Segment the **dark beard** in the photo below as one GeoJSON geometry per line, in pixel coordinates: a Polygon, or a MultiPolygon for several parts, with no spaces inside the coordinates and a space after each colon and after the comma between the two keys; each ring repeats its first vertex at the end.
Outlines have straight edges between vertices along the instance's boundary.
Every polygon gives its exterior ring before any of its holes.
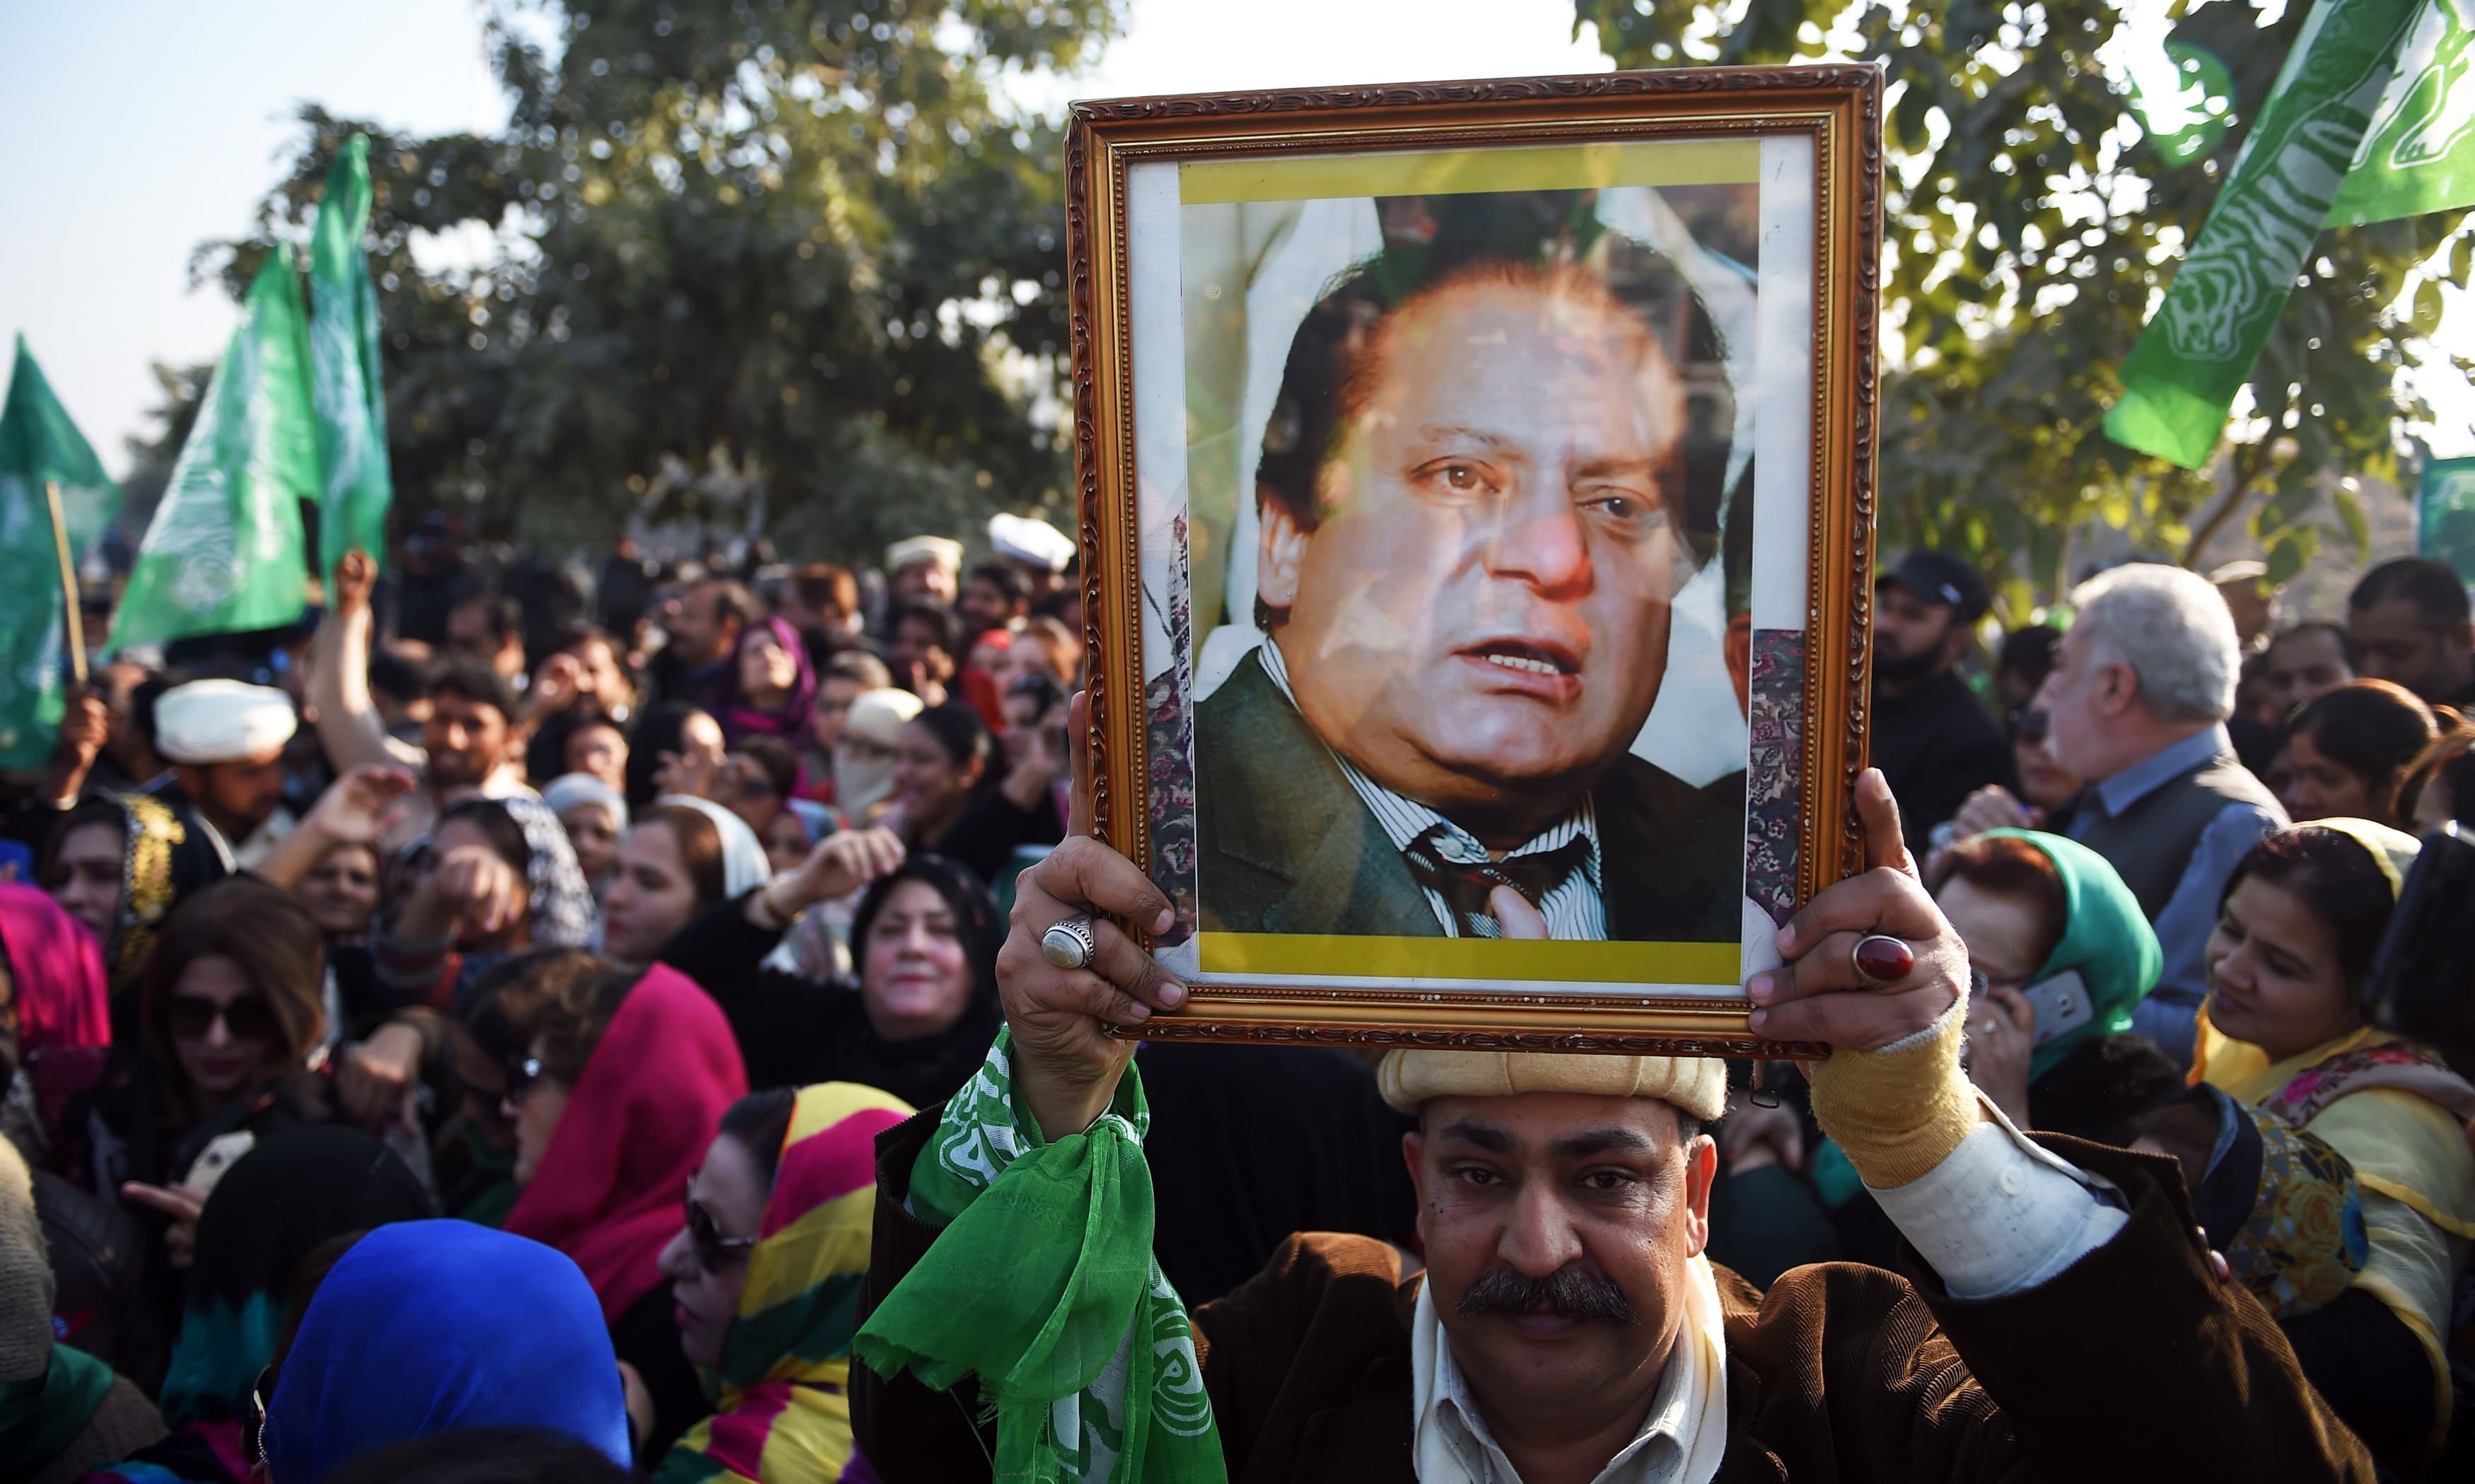
{"type": "Polygon", "coordinates": [[[1509,1268],[1497,1268],[1483,1276],[1460,1300],[1457,1312],[1465,1319],[1497,1313],[1509,1316],[1543,1313],[1587,1322],[1626,1325],[1634,1323],[1634,1311],[1622,1290],[1607,1277],[1574,1265],[1567,1265],[1543,1277],[1532,1277],[1509,1268]]]}
{"type": "Polygon", "coordinates": [[[1878,681],[1887,681],[1895,685],[1906,685],[1930,677],[1943,658],[1938,648],[1930,648],[1914,655],[1894,655],[1886,653],[1877,647],[1874,659],[1875,677],[1878,681]]]}

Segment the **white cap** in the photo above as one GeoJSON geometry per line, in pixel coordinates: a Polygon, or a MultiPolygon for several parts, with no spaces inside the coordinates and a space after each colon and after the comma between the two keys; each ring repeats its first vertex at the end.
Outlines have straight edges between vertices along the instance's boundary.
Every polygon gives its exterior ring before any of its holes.
{"type": "Polygon", "coordinates": [[[988,529],[992,547],[998,556],[1056,573],[1066,572],[1077,555],[1077,543],[1045,521],[1001,513],[991,518],[988,529]]]}
{"type": "Polygon", "coordinates": [[[920,535],[894,542],[887,550],[888,571],[894,572],[924,563],[932,564],[951,572],[959,572],[964,549],[959,542],[940,536],[920,535]]]}
{"type": "Polygon", "coordinates": [[[155,701],[156,750],[172,763],[201,766],[258,757],[278,750],[294,736],[299,721],[290,697],[281,690],[224,679],[195,681],[167,691],[155,701]]]}

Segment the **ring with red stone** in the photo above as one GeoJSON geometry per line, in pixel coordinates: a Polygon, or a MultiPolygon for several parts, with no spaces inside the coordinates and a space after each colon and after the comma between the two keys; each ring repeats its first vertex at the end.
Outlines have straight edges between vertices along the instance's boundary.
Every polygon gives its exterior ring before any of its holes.
{"type": "Polygon", "coordinates": [[[1874,933],[1860,937],[1850,949],[1850,963],[1855,974],[1870,987],[1895,983],[1905,978],[1915,967],[1915,955],[1909,944],[1901,938],[1874,933]]]}

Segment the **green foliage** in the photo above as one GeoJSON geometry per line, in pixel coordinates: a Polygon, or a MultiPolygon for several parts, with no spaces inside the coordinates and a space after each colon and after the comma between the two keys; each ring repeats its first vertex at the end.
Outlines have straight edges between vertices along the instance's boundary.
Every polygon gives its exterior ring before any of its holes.
{"type": "Polygon", "coordinates": [[[180,448],[185,441],[203,404],[205,389],[215,369],[213,362],[177,368],[158,361],[151,366],[162,401],[151,416],[159,426],[150,436],[132,436],[125,441],[132,460],[129,475],[121,482],[124,499],[120,524],[134,535],[143,532],[168,483],[180,448]]]}
{"type": "MultiPolygon", "coordinates": [[[[2329,532],[2363,548],[2365,518],[2337,475],[2398,476],[2398,424],[2426,410],[2401,400],[2395,374],[2429,353],[2420,342],[2439,322],[2437,283],[2399,303],[2411,271],[2458,233],[2460,211],[2326,233],[2249,382],[2254,414],[2230,426],[2223,474],[2193,474],[2111,444],[2098,424],[2120,391],[2116,372],[2208,209],[2311,7],[2294,0],[2271,27],[2243,0],[2187,8],[2172,36],[2224,62],[2235,93],[2233,125],[2216,148],[2183,160],[2159,152],[2130,115],[2130,89],[2096,59],[2122,18],[2106,0],[1877,4],[1870,0],[1732,0],[1722,7],[1635,0],[1576,0],[1576,12],[1623,67],[1823,60],[1832,35],[1855,38],[1848,54],[1885,63],[1888,77],[1880,529],[1887,547],[1926,541],[2014,572],[2000,601],[2013,615],[2061,594],[2070,576],[2069,532],[2098,520],[2193,563],[2215,531],[2241,518],[2267,547],[2273,573],[2291,573],[2329,532]]],[[[2466,283],[2469,240],[2461,236],[2446,264],[2449,281],[2466,283]]]]}
{"type": "Polygon", "coordinates": [[[380,292],[390,441],[401,517],[443,504],[485,533],[546,543],[605,539],[634,510],[731,530],[762,523],[788,548],[853,556],[919,529],[954,529],[993,510],[1063,503],[1066,455],[1051,409],[1065,355],[1061,131],[1010,115],[991,94],[1004,68],[1068,67],[1117,28],[1109,0],[515,0],[490,19],[495,62],[514,103],[503,134],[414,138],[308,106],[289,175],[264,201],[251,240],[203,246],[196,266],[239,290],[274,240],[304,240],[331,158],[355,130],[372,135],[372,268],[380,292]],[[439,268],[429,233],[491,234],[478,263],[439,268]]]}

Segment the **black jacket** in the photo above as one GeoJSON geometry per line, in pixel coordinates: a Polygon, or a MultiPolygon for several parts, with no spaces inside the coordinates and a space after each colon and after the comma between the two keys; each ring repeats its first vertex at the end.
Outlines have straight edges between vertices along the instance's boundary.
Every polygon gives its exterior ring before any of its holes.
{"type": "Polygon", "coordinates": [[[1971,792],[1992,783],[2017,789],[2010,747],[2001,728],[1960,675],[1947,670],[1896,696],[1875,687],[1870,742],[1872,763],[1882,770],[1900,810],[1903,837],[1918,848],[1934,826],[1950,819],[1971,792]]]}
{"type": "Polygon", "coordinates": [[[696,916],[665,944],[658,959],[698,983],[723,1011],[739,1042],[751,1089],[796,1087],[828,1081],[853,1082],[888,1091],[918,1107],[940,1102],[968,1081],[985,1058],[1001,1019],[992,989],[980,993],[956,1024],[940,1035],[889,1043],[874,1033],[856,987],[814,981],[763,964],[783,935],[749,923],[745,895],[719,903],[696,916]]]}

